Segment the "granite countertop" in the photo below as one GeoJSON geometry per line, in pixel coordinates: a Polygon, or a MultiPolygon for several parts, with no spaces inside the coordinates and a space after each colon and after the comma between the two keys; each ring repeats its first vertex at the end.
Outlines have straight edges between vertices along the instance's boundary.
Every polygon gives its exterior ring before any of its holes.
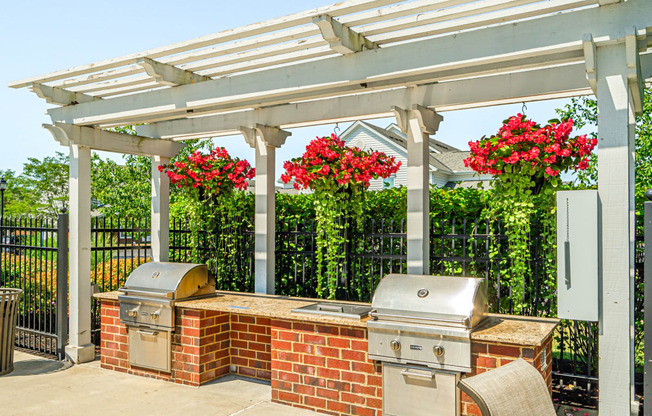
{"type": "MultiPolygon", "coordinates": [[[[319,302],[331,302],[355,305],[369,306],[369,304],[363,303],[292,297],[273,295],[218,291],[217,296],[176,302],[177,307],[192,309],[217,311],[282,319],[297,320],[318,323],[323,323],[365,328],[368,317],[360,319],[354,318],[291,312],[291,310],[319,302]]],[[[94,296],[101,299],[118,300],[119,291],[95,294],[94,296]]]]}
{"type": "MultiPolygon", "coordinates": [[[[191,309],[219,311],[280,319],[295,320],[366,328],[366,322],[369,318],[358,319],[346,317],[297,313],[291,310],[319,302],[335,302],[333,301],[272,295],[217,291],[218,296],[177,302],[175,306],[191,309]]],[[[506,344],[514,344],[526,346],[540,346],[552,332],[560,320],[553,318],[544,318],[494,314],[490,314],[471,334],[472,340],[506,344]]],[[[119,291],[95,294],[94,296],[101,299],[118,300],[119,291]]],[[[364,303],[336,301],[339,303],[370,306],[364,303]]]]}
{"type": "Polygon", "coordinates": [[[472,340],[506,344],[515,344],[525,346],[541,346],[559,323],[559,319],[508,315],[500,314],[488,314],[488,316],[471,334],[472,340]]]}

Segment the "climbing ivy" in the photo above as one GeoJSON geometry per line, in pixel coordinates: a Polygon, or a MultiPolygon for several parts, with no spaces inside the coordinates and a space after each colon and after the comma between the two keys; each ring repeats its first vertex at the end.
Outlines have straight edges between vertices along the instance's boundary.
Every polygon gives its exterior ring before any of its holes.
{"type": "Polygon", "coordinates": [[[310,189],[314,192],[312,198],[316,222],[317,293],[320,297],[335,298],[343,271],[343,260],[346,254],[344,245],[349,241],[350,224],[362,218],[363,204],[371,179],[386,178],[398,171],[400,163],[380,152],[367,152],[355,147],[347,147],[334,133],[329,137],[318,138],[310,142],[301,158],[292,159],[284,164],[285,172],[281,178],[286,184],[294,179],[294,187],[298,190],[310,189]]]}
{"type": "MultiPolygon", "coordinates": [[[[552,120],[543,127],[519,114],[504,121],[497,134],[469,143],[471,154],[465,161],[465,165],[480,173],[493,175],[496,180],[492,181],[494,197],[486,212],[493,224],[501,219],[508,241],[509,278],[512,289],[513,310],[517,313],[525,313],[530,304],[527,300],[526,279],[529,274],[530,244],[534,215],[538,210],[541,215],[541,225],[546,281],[554,280],[556,272],[555,263],[556,240],[554,236],[555,224],[555,193],[562,183],[559,174],[572,169],[582,172],[589,166],[589,158],[598,140],[588,138],[584,135],[571,138],[573,123],[572,119],[562,121],[552,120]]],[[[499,245],[494,243],[490,257],[497,258],[499,245]]]]}

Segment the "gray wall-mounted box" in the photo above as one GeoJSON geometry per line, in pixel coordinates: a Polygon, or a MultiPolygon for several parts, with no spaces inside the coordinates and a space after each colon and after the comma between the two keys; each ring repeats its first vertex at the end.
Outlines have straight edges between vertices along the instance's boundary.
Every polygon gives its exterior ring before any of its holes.
{"type": "Polygon", "coordinates": [[[599,273],[598,262],[599,240],[599,206],[598,192],[593,190],[584,190],[580,191],[561,191],[557,193],[557,226],[558,318],[588,321],[599,321],[599,273]]]}

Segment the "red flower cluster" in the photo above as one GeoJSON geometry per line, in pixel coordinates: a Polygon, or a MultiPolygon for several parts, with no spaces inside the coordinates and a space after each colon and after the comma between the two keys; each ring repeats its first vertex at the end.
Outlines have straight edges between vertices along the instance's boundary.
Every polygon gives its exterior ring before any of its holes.
{"type": "Polygon", "coordinates": [[[216,148],[206,155],[196,151],[183,162],[178,161],[166,166],[160,166],[159,170],[166,173],[170,179],[171,183],[179,188],[185,187],[202,189],[209,193],[217,194],[225,190],[237,189],[246,190],[249,180],[255,176],[255,171],[246,160],[241,160],[231,157],[225,148],[216,148]]]}
{"type": "Polygon", "coordinates": [[[549,124],[541,127],[521,114],[510,118],[498,131],[497,135],[474,142],[469,142],[471,154],[464,162],[466,166],[479,173],[487,173],[497,176],[504,174],[506,165],[512,165],[512,172],[518,172],[524,167],[529,171],[544,172],[540,175],[557,176],[571,167],[577,170],[584,170],[588,165],[588,157],[598,143],[596,139],[587,139],[586,135],[570,138],[573,125],[573,120],[549,124]]]}
{"type": "Polygon", "coordinates": [[[401,163],[381,152],[366,152],[356,147],[349,148],[333,133],[330,137],[322,137],[311,141],[302,157],[293,159],[284,163],[285,173],[281,177],[284,183],[289,183],[293,177],[295,181],[294,188],[299,189],[313,189],[320,184],[336,184],[342,186],[349,184],[354,185],[361,185],[366,189],[369,185],[371,179],[386,178],[398,171],[401,163]]]}

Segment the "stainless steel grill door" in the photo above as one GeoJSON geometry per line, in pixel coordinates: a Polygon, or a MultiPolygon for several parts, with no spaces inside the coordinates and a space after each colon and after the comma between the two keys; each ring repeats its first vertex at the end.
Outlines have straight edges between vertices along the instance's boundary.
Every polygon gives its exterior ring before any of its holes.
{"type": "Polygon", "coordinates": [[[171,362],[171,332],[165,331],[158,331],[154,329],[134,327],[128,327],[129,335],[129,363],[134,366],[160,370],[166,372],[170,372],[171,362]]]}
{"type": "Polygon", "coordinates": [[[388,416],[451,416],[460,414],[460,396],[459,391],[456,387],[460,373],[435,370],[420,366],[411,366],[383,363],[383,415],[388,416]]]}

